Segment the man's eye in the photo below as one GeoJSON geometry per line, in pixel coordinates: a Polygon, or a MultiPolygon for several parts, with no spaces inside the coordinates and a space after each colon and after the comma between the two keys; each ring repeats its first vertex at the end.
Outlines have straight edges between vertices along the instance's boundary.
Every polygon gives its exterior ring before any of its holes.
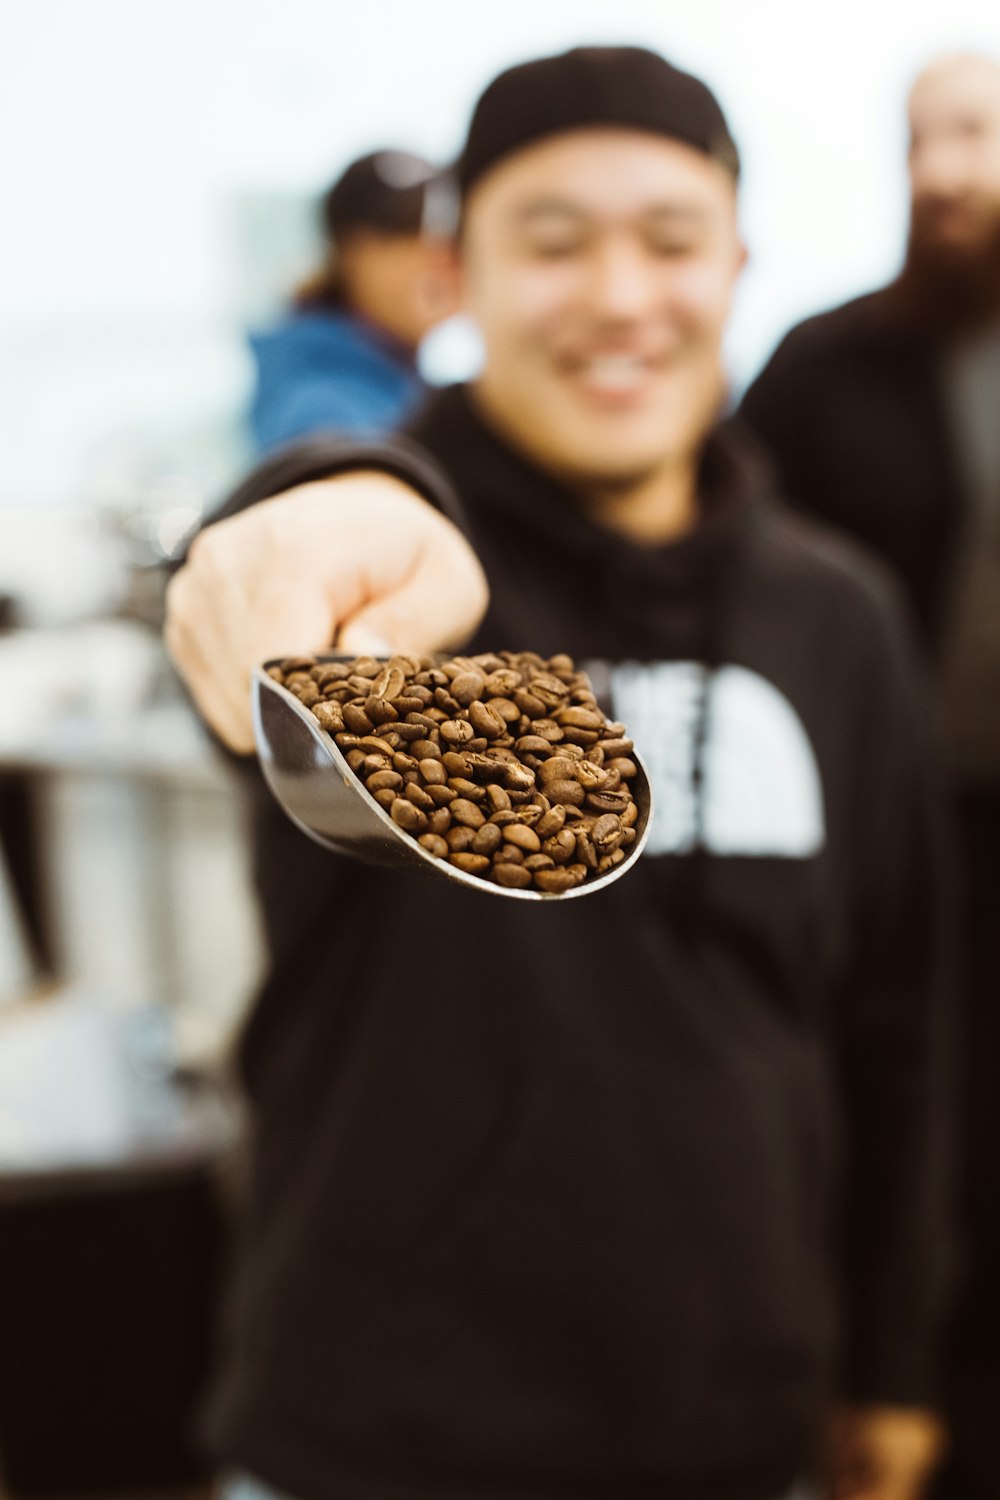
{"type": "Polygon", "coordinates": [[[560,238],[548,240],[536,240],[529,245],[529,252],[535,259],[554,260],[569,258],[580,250],[580,242],[575,239],[560,238]]]}
{"type": "Polygon", "coordinates": [[[691,254],[695,247],[691,241],[673,236],[650,236],[647,240],[647,247],[652,254],[662,259],[675,259],[684,257],[691,254]]]}

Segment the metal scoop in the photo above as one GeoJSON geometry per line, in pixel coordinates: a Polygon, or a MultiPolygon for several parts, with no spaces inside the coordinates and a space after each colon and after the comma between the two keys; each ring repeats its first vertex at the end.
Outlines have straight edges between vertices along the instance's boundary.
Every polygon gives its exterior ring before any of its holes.
{"type": "MultiPolygon", "coordinates": [[[[631,788],[638,809],[637,836],[622,862],[606,873],[558,895],[532,890],[508,889],[465,872],[431,854],[395,823],[352,771],[338,746],[294,695],[266,674],[269,667],[281,665],[278,658],[256,669],[253,676],[253,716],[257,752],[268,787],[291,820],[314,841],[334,852],[353,855],[371,864],[423,871],[486,894],[521,900],[563,900],[597,892],[627,873],[643,850],[651,825],[652,797],[648,774],[639,754],[630,752],[639,772],[631,788]]],[[[319,662],[348,661],[350,657],[328,654],[316,658],[319,662]]]]}

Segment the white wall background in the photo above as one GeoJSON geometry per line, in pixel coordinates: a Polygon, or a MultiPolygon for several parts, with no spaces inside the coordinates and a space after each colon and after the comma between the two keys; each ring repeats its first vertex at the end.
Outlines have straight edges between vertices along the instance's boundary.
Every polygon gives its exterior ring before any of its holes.
{"type": "Polygon", "coordinates": [[[511,0],[290,0],[255,10],[246,0],[175,0],[155,7],[124,0],[0,0],[0,504],[66,504],[89,498],[99,465],[130,452],[139,466],[186,468],[208,486],[226,483],[242,460],[235,434],[248,376],[239,330],[248,305],[246,247],[236,232],[247,204],[317,190],[353,154],[384,143],[408,144],[442,158],[456,150],[472,100],[491,75],[510,61],[583,41],[648,43],[705,75],[722,97],[745,160],[744,221],[752,253],[731,335],[731,369],[742,386],[792,320],[880,282],[897,264],[905,218],[902,102],[913,72],[935,51],[973,45],[1000,54],[1000,7],[992,0],[950,0],[946,6],[889,0],[848,0],[822,8],[788,0],[511,0]]]}

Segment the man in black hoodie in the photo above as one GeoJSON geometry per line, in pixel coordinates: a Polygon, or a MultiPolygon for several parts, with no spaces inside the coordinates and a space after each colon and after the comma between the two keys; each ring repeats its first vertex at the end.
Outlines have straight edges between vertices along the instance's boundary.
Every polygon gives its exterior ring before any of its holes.
{"type": "Polygon", "coordinates": [[[171,589],[168,642],[198,704],[231,748],[249,751],[248,671],[267,656],[318,649],[524,648],[579,657],[647,756],[659,805],[646,858],[599,897],[531,908],[336,859],[307,842],[265,797],[258,808],[258,870],[273,966],[243,1041],[242,1065],[256,1127],[251,1196],[230,1344],[211,1415],[220,1453],[262,1483],[306,1500],[432,1497],[776,1500],[813,1467],[831,1398],[844,1402],[834,1469],[843,1495],[915,1500],[935,1444],[929,1403],[944,1257],[941,1064],[944,900],[936,814],[907,642],[882,579],[849,549],[786,512],[742,433],[715,425],[724,390],[720,344],[743,252],[736,221],[737,152],[707,88],[650,52],[588,48],[510,69],[479,100],[459,168],[466,295],[485,335],[486,367],[473,386],[442,392],[404,440],[370,448],[319,439],[263,464],[200,539],[171,589]]]}
{"type": "Polygon", "coordinates": [[[962,1500],[1000,1496],[1000,1451],[997,1444],[1000,1373],[1000,906],[1000,62],[962,55],[937,60],[918,77],[909,100],[911,219],[905,266],[893,284],[803,323],[789,333],[744,399],[743,413],[767,443],[790,499],[869,544],[898,572],[921,630],[944,744],[956,789],[968,902],[965,926],[965,1107],[964,1276],[948,1346],[948,1397],[953,1436],[951,1461],[942,1492],[962,1500]]]}

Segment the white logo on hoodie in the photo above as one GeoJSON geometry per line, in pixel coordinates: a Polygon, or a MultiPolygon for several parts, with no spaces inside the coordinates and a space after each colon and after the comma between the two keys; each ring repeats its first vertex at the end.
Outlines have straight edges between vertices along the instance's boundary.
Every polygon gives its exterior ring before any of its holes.
{"type": "MultiPolygon", "coordinates": [[[[705,845],[712,854],[803,859],[817,854],[826,841],[823,797],[818,765],[806,730],[790,702],[766,678],[739,666],[725,666],[712,676],[707,707],[706,740],[703,767],[705,801],[703,823],[705,845]]],[[[625,722],[649,770],[656,805],[647,853],[685,853],[693,848],[697,828],[693,772],[704,672],[695,662],[643,664],[627,663],[612,669],[613,714],[625,722]]]]}

